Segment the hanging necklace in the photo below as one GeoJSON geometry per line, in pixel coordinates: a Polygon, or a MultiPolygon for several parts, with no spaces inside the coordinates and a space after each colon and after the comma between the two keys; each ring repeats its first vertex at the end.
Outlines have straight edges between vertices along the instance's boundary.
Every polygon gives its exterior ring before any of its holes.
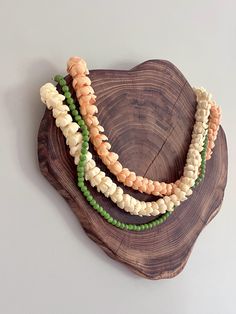
{"type": "MultiPolygon", "coordinates": [[[[172,195],[179,187],[174,183],[169,183],[154,181],[137,175],[128,169],[123,167],[118,160],[119,157],[116,153],[110,152],[111,147],[107,137],[103,134],[104,130],[95,115],[98,111],[96,104],[96,97],[89,78],[87,76],[89,73],[86,63],[83,59],[77,57],[69,58],[68,65],[68,71],[73,79],[73,86],[76,92],[76,95],[80,105],[80,112],[90,131],[90,139],[102,161],[112,173],[116,176],[119,181],[132,188],[148,194],[159,195],[172,195]]],[[[196,133],[194,142],[190,144],[202,149],[204,138],[202,134],[207,125],[209,112],[210,113],[209,128],[209,141],[207,149],[207,159],[210,158],[219,126],[220,111],[218,106],[211,100],[212,96],[203,89],[195,90],[198,102],[201,102],[201,110],[197,111],[195,116],[196,122],[194,127],[196,133]]],[[[193,179],[196,179],[196,175],[193,179]]]]}
{"type": "MultiPolygon", "coordinates": [[[[81,150],[80,159],[77,168],[78,180],[77,184],[84,196],[92,207],[109,223],[117,227],[117,228],[136,231],[140,231],[150,229],[164,222],[170,215],[172,211],[162,214],[152,221],[148,223],[144,224],[127,224],[113,218],[93,197],[87,188],[86,184],[84,182],[84,172],[86,160],[86,152],[81,150]]],[[[56,110],[62,114],[67,107],[63,104],[64,96],[58,93],[53,85],[49,83],[44,85],[41,89],[41,98],[43,102],[47,104],[48,109],[53,109],[53,114],[56,115],[56,110]]],[[[56,125],[61,128],[61,129],[68,140],[67,134],[77,134],[78,126],[79,124],[82,130],[83,128],[82,135],[83,140],[81,147],[84,148],[88,148],[88,139],[87,132],[85,132],[87,129],[84,123],[80,122],[77,124],[73,124],[72,120],[65,113],[64,118],[65,116],[64,125],[56,119],[56,125]]],[[[204,148],[201,153],[202,159],[200,174],[198,178],[195,183],[195,186],[199,184],[204,177],[205,173],[205,160],[206,152],[207,136],[204,144],[204,148]]]]}
{"type": "Polygon", "coordinates": [[[194,188],[201,182],[205,175],[206,161],[211,158],[219,127],[220,115],[220,108],[205,89],[201,88],[193,89],[195,93],[197,102],[193,131],[182,176],[174,183],[159,182],[138,176],[119,163],[117,154],[110,151],[111,147],[105,134],[103,128],[100,124],[96,115],[98,111],[96,104],[96,97],[88,76],[89,72],[85,61],[77,57],[69,58],[67,70],[72,77],[72,85],[75,90],[79,106],[79,110],[72,96],[72,92],[63,77],[58,74],[54,79],[60,87],[58,92],[56,87],[49,82],[40,88],[41,99],[52,112],[56,124],[61,130],[66,139],[66,143],[70,149],[70,155],[74,157],[74,162],[77,167],[77,185],[89,204],[106,220],[113,225],[119,228],[138,231],[149,229],[161,223],[183,202],[192,194],[194,188]],[[143,216],[155,216],[154,220],[146,224],[126,224],[115,219],[94,199],[87,187],[85,181],[89,181],[92,187],[96,187],[97,191],[108,197],[120,208],[132,215],[143,216]],[[89,142],[90,140],[102,161],[112,173],[116,175],[117,179],[125,185],[144,193],[162,196],[155,201],[149,202],[141,201],[124,192],[107,174],[97,167],[92,155],[89,151],[89,142]]]}
{"type": "MultiPolygon", "coordinates": [[[[67,133],[67,135],[70,133],[67,131],[72,129],[73,122],[65,127],[65,124],[72,121],[71,117],[67,117],[64,113],[64,117],[62,120],[62,111],[67,107],[63,105],[61,109],[60,107],[59,109],[58,104],[56,105],[57,109],[53,108],[54,116],[58,116],[56,122],[58,127],[60,125],[58,124],[63,124],[64,129],[63,133],[67,133]]],[[[73,113],[76,120],[79,118],[76,119],[76,115],[78,116],[78,114],[75,109],[74,106],[73,102],[71,102],[71,98],[69,93],[68,95],[68,88],[65,84],[65,81],[60,78],[59,79],[59,83],[61,83],[65,96],[67,96],[67,101],[71,107],[73,116],[73,113]]],[[[171,206],[165,208],[164,204],[162,199],[160,199],[159,203],[161,210],[161,211],[157,212],[159,211],[154,212],[155,216],[161,212],[165,212],[167,210],[171,211],[174,209],[170,207],[171,206]]],[[[88,140],[88,131],[84,128],[86,128],[82,120],[79,124],[83,130],[82,132],[85,137],[85,140],[88,140]]],[[[174,205],[178,206],[180,202],[176,196],[177,195],[173,195],[173,201],[176,201],[174,205]]],[[[82,149],[82,153],[86,153],[87,144],[83,143],[82,149]]],[[[83,174],[80,173],[81,179],[79,176],[78,183],[82,188],[82,178],[83,174]]],[[[76,136],[74,137],[73,135],[72,140],[70,136],[67,138],[67,142],[73,140],[76,136]]],[[[55,104],[55,100],[48,101],[49,106],[51,106],[50,104],[54,102],[54,106],[55,104]]],[[[82,169],[82,165],[80,165],[78,169],[81,171],[82,169]]],[[[156,203],[154,202],[149,202],[150,205],[156,203]]],[[[167,195],[164,199],[168,201],[167,195]]],[[[60,100],[60,102],[63,96],[61,94],[60,100]]],[[[147,215],[151,215],[149,214],[147,210],[147,215]]],[[[203,158],[203,161],[205,161],[205,158],[203,158]]],[[[203,176],[203,172],[201,175],[203,176]]],[[[146,202],[141,202],[144,203],[146,202]]],[[[146,214],[145,212],[144,215],[146,214]]]]}

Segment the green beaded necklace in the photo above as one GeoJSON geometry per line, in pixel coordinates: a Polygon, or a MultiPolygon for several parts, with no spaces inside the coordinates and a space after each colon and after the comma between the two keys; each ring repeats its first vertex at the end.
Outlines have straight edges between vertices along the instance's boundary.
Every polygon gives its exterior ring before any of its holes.
{"type": "MultiPolygon", "coordinates": [[[[55,75],[54,79],[60,86],[66,99],[66,102],[69,108],[74,121],[78,123],[82,131],[82,138],[83,136],[81,153],[79,162],[77,166],[77,185],[86,199],[89,204],[109,223],[118,228],[133,231],[141,231],[151,229],[156,226],[161,224],[170,216],[172,212],[167,212],[162,214],[152,221],[148,223],[142,224],[127,224],[113,218],[93,197],[87,187],[85,183],[85,171],[84,171],[86,160],[86,156],[89,146],[89,131],[83,119],[79,113],[76,106],[71,94],[68,86],[65,79],[60,75],[55,75]]],[[[206,137],[204,143],[203,149],[201,153],[202,160],[200,168],[200,173],[193,187],[194,188],[202,181],[205,175],[206,162],[207,136],[206,137]]]]}

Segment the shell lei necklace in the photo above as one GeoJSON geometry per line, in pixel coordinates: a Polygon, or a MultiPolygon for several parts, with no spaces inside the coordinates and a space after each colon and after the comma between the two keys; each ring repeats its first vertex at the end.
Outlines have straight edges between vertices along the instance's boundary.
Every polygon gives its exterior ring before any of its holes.
{"type": "MultiPolygon", "coordinates": [[[[219,126],[220,111],[218,106],[212,101],[211,97],[203,88],[194,90],[196,94],[198,104],[195,116],[196,120],[195,124],[193,128],[192,138],[183,175],[180,179],[173,184],[167,193],[159,193],[159,195],[168,194],[162,198],[160,198],[155,202],[142,202],[133,198],[128,194],[124,194],[122,189],[115,184],[108,176],[98,168],[92,158],[92,154],[88,151],[89,145],[89,136],[91,140],[91,129],[87,120],[83,118],[81,106],[80,113],[72,96],[66,82],[62,76],[56,76],[55,79],[59,84],[64,95],[58,93],[55,86],[50,83],[45,84],[40,91],[42,101],[47,105],[48,109],[52,109],[53,115],[56,120],[56,124],[62,131],[66,138],[66,142],[70,149],[70,153],[74,158],[75,163],[77,166],[77,185],[92,207],[110,223],[118,228],[137,231],[153,228],[163,222],[173,212],[174,208],[187,199],[192,192],[192,188],[198,185],[205,175],[206,160],[210,158],[219,126]],[[108,197],[121,208],[133,215],[146,216],[157,216],[152,222],[145,224],[126,224],[113,218],[93,197],[86,187],[85,180],[89,180],[92,186],[96,186],[97,190],[108,197]],[[66,105],[62,102],[66,100],[66,105]],[[81,128],[81,132],[77,131],[81,128]]],[[[88,91],[86,84],[90,83],[86,77],[83,84],[80,78],[80,85],[82,92],[75,94],[85,96],[88,91]]],[[[81,71],[81,64],[85,63],[80,61],[76,68],[77,73],[88,74],[88,71],[81,71]]],[[[94,99],[90,90],[88,99],[94,99]]],[[[98,128],[101,132],[102,128],[97,124],[98,128]]],[[[76,77],[75,73],[71,73],[76,77]]]]}
{"type": "MultiPolygon", "coordinates": [[[[186,200],[186,195],[190,195],[191,191],[187,184],[193,185],[195,181],[192,177],[194,174],[192,170],[196,169],[196,177],[198,174],[199,170],[198,166],[200,161],[199,156],[194,154],[195,150],[190,147],[192,150],[190,156],[195,156],[195,160],[192,162],[195,166],[195,167],[188,162],[185,168],[186,173],[184,173],[190,177],[185,177],[181,178],[182,183],[178,183],[184,191],[176,188],[176,194],[159,199],[155,202],[141,202],[128,194],[124,194],[122,189],[119,187],[97,167],[95,163],[92,159],[92,156],[88,151],[86,159],[87,163],[85,167],[86,174],[85,178],[89,180],[92,186],[96,186],[98,191],[103,193],[106,197],[110,197],[113,202],[126,211],[134,215],[145,216],[156,215],[165,213],[167,211],[172,211],[174,206],[178,206],[180,202],[186,200]]],[[[67,139],[67,143],[70,147],[70,153],[75,159],[75,164],[78,164],[82,148],[81,145],[82,137],[80,133],[71,135],[71,130],[67,131],[69,127],[73,126],[73,122],[68,126],[64,127],[64,124],[68,123],[71,119],[70,115],[62,117],[62,111],[64,110],[69,111],[68,107],[63,106],[62,99],[55,103],[54,97],[59,94],[53,85],[49,84],[44,86],[43,88],[47,103],[49,108],[53,108],[53,114],[56,119],[56,125],[61,127],[64,134],[67,139]]],[[[77,119],[79,124],[75,125],[77,131],[78,127],[81,127],[82,132],[88,133],[87,128],[81,120],[82,119],[77,110],[73,108],[74,103],[72,109],[72,115],[76,121],[77,119]]],[[[202,129],[205,137],[206,134],[206,130],[202,129]]],[[[65,95],[69,96],[68,91],[65,91],[65,95]]],[[[65,84],[64,79],[59,84],[65,84]]],[[[71,101],[67,99],[67,103],[71,103],[71,101]]],[[[68,88],[68,86],[61,86],[65,89],[64,87],[68,88]]]]}
{"type": "MultiPolygon", "coordinates": [[[[110,152],[111,146],[106,135],[101,133],[104,132],[104,128],[100,125],[99,121],[95,115],[98,111],[96,104],[96,96],[92,87],[91,86],[91,81],[87,76],[89,72],[85,61],[78,57],[73,57],[69,59],[67,68],[68,72],[73,78],[73,84],[80,107],[80,112],[90,130],[90,140],[102,161],[117,178],[121,182],[130,187],[143,193],[158,195],[171,195],[176,187],[176,184],[167,184],[164,182],[153,181],[149,179],[138,176],[132,171],[122,166],[118,160],[119,156],[115,152],[110,152]]],[[[201,111],[196,114],[196,120],[199,122],[198,128],[204,127],[204,123],[208,123],[208,109],[206,105],[201,111]],[[207,110],[206,113],[202,110],[207,110]]],[[[211,102],[211,95],[208,95],[209,99],[205,99],[211,102]]],[[[207,160],[210,156],[210,150],[207,154],[207,160]]]]}

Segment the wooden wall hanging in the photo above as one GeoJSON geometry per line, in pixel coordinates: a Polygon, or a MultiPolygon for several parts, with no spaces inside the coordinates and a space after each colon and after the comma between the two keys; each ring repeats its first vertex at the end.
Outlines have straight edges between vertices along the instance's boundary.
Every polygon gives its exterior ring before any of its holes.
{"type": "MultiPolygon", "coordinates": [[[[99,110],[98,117],[106,132],[113,147],[113,151],[119,154],[121,163],[138,174],[158,181],[175,182],[182,174],[188,148],[190,143],[196,105],[195,95],[190,85],[178,69],[168,61],[156,60],[149,60],[127,71],[123,70],[91,70],[89,76],[92,81],[93,87],[97,96],[97,103],[99,110]]],[[[225,135],[221,126],[212,157],[207,163],[205,179],[195,190],[191,197],[176,209],[174,213],[162,224],[150,230],[140,232],[121,230],[109,224],[97,213],[87,203],[76,185],[76,168],[70,155],[62,133],[56,126],[51,112],[46,109],[38,134],[38,155],[41,172],[66,200],[78,218],[88,236],[94,241],[112,258],[125,264],[139,275],[151,279],[171,278],[179,273],[185,266],[195,241],[202,230],[219,211],[222,201],[227,178],[227,148],[225,135]]],[[[135,217],[119,209],[111,200],[107,199],[93,188],[90,188],[91,193],[101,204],[108,211],[116,218],[128,223],[145,223],[151,220],[155,217],[135,217]]],[[[155,196],[144,195],[129,188],[123,187],[124,191],[141,200],[150,201],[155,200],[155,196]]],[[[97,164],[103,171],[107,170],[95,153],[94,158],[97,164]]],[[[67,82],[71,86],[71,77],[66,77],[67,82]]],[[[113,180],[117,182],[114,176],[109,173],[113,180]]]]}

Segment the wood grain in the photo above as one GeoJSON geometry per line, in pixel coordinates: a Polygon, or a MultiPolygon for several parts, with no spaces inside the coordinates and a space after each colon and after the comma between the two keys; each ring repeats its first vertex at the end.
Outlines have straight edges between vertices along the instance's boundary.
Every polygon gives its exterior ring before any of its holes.
{"type": "MultiPolygon", "coordinates": [[[[190,143],[196,107],[196,100],[191,87],[179,70],[171,62],[160,60],[149,60],[128,71],[118,70],[96,70],[90,71],[90,77],[96,94],[99,111],[98,117],[108,136],[114,152],[119,154],[121,163],[138,174],[156,180],[170,182],[177,180],[182,174],[188,148],[190,143]]],[[[76,186],[76,168],[65,144],[65,140],[60,130],[56,128],[54,120],[50,111],[46,110],[40,126],[38,137],[38,155],[41,172],[67,201],[73,210],[87,234],[93,240],[112,258],[125,264],[141,276],[152,279],[170,278],[178,274],[183,268],[189,256],[195,241],[204,227],[216,214],[220,208],[222,202],[227,179],[227,147],[224,131],[220,128],[212,159],[208,161],[205,180],[195,190],[192,196],[180,206],[176,210],[163,224],[151,230],[140,232],[127,231],[118,229],[109,224],[87,204],[82,195],[76,186]]],[[[112,216],[127,223],[144,223],[154,219],[149,217],[135,217],[121,210],[101,194],[90,188],[91,193],[112,216]]],[[[129,188],[123,189],[140,200],[156,200],[155,196],[144,195],[129,188]]],[[[99,167],[111,176],[95,153],[91,150],[99,167]]],[[[67,76],[67,82],[71,87],[71,78],[67,76]]],[[[117,182],[113,175],[113,180],[117,182]]]]}

